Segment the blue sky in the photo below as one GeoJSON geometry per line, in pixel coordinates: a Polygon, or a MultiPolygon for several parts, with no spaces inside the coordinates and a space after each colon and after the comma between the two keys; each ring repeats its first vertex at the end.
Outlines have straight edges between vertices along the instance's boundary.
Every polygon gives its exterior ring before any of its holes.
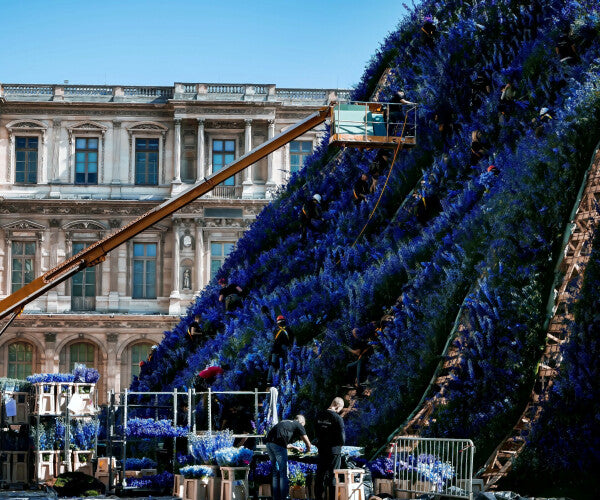
{"type": "Polygon", "coordinates": [[[0,83],[61,83],[66,80],[73,84],[171,85],[175,82],[272,83],[280,87],[301,87],[348,88],[358,82],[366,64],[386,35],[395,28],[405,11],[400,0],[345,1],[331,0],[251,0],[187,1],[173,0],[77,0],[0,0],[0,83]]]}

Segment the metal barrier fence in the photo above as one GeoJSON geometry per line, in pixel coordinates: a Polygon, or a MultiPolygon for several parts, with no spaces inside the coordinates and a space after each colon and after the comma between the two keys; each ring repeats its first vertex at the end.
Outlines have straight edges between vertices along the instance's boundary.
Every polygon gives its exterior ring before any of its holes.
{"type": "Polygon", "coordinates": [[[424,438],[409,436],[403,436],[396,439],[394,443],[394,481],[396,498],[411,498],[409,494],[417,494],[431,493],[442,494],[446,497],[473,499],[473,462],[475,447],[472,441],[467,439],[424,438]]]}

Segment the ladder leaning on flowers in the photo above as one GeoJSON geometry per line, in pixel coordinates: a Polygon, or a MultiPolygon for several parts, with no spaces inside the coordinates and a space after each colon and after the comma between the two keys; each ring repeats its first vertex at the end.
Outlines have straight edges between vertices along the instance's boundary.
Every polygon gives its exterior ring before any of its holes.
{"type": "MultiPolygon", "coordinates": [[[[537,377],[530,399],[517,423],[496,449],[477,475],[484,480],[486,489],[490,489],[509,472],[515,459],[525,446],[525,436],[541,412],[541,404],[547,397],[554,378],[558,373],[561,361],[560,346],[569,340],[565,327],[573,318],[568,309],[569,301],[578,291],[589,258],[591,238],[599,219],[596,197],[600,197],[600,146],[594,154],[593,161],[582,182],[579,195],[573,209],[563,245],[562,255],[556,267],[556,276],[565,275],[561,283],[552,292],[548,308],[546,346],[538,364],[537,377]]],[[[442,354],[442,358],[427,388],[415,409],[404,422],[388,439],[388,444],[379,449],[374,457],[385,448],[390,449],[397,440],[404,436],[418,436],[430,424],[431,416],[437,407],[446,403],[445,392],[454,372],[460,365],[461,353],[456,341],[464,332],[469,331],[465,309],[466,302],[476,287],[469,291],[458,313],[442,354]],[[427,397],[434,390],[433,396],[427,397]]]]}
{"type": "Polygon", "coordinates": [[[570,341],[567,325],[574,319],[569,307],[582,286],[583,277],[589,259],[593,234],[600,218],[597,199],[600,195],[600,146],[595,151],[592,163],[580,191],[579,203],[574,209],[571,219],[571,231],[566,232],[562,258],[555,269],[563,274],[563,279],[553,291],[554,295],[549,302],[548,309],[552,316],[547,323],[546,345],[538,365],[536,382],[524,411],[513,428],[492,454],[478,475],[484,479],[486,490],[494,488],[497,482],[509,472],[515,459],[526,445],[526,437],[542,411],[542,403],[547,400],[554,379],[558,374],[562,359],[561,346],[570,341]]]}

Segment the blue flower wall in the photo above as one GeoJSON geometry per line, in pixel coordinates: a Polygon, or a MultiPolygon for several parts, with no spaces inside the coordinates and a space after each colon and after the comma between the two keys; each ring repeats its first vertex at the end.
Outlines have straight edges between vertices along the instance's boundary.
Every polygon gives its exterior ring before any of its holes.
{"type": "Polygon", "coordinates": [[[242,286],[248,292],[241,309],[226,314],[219,300],[216,280],[205,289],[177,326],[170,331],[132,385],[132,391],[191,387],[198,372],[213,364],[225,368],[212,385],[213,390],[265,389],[276,315],[284,314],[295,342],[276,381],[280,390],[279,406],[283,417],[302,411],[311,419],[344,385],[353,328],[364,333],[381,326],[375,348],[366,365],[372,395],[360,399],[346,420],[349,443],[377,449],[420,400],[438,361],[457,314],[463,305],[468,319],[465,331],[457,341],[463,355],[460,369],[448,389],[446,406],[437,410],[431,435],[474,438],[478,449],[477,460],[482,464],[515,422],[529,395],[544,335],[545,306],[563,233],[584,174],[600,136],[600,10],[596,1],[547,0],[530,2],[510,0],[428,2],[418,3],[381,44],[352,95],[356,100],[369,100],[385,71],[386,77],[377,98],[385,102],[400,88],[419,106],[417,148],[399,152],[384,191],[382,180],[366,201],[356,207],[350,187],[362,172],[371,170],[380,159],[376,151],[329,148],[326,139],[241,239],[217,275],[242,286]],[[301,242],[299,216],[302,204],[316,192],[323,197],[323,231],[301,242]],[[578,56],[563,63],[554,49],[567,29],[578,56]],[[200,314],[205,341],[192,349],[186,332],[195,314],[200,314]],[[437,28],[435,38],[423,39],[420,28],[426,15],[433,17],[437,28]],[[471,139],[477,131],[485,144],[484,155],[473,158],[471,139]],[[488,85],[474,95],[475,76],[484,74],[488,85]],[[541,123],[538,112],[544,107],[551,109],[552,120],[541,123]],[[511,101],[500,99],[507,84],[514,90],[511,101]]]}

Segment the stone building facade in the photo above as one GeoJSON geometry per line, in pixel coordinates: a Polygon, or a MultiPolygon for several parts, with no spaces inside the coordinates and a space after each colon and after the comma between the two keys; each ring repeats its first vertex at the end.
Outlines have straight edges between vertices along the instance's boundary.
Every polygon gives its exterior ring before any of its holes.
{"type": "MultiPolygon", "coordinates": [[[[348,98],[348,92],[319,89],[279,89],[274,85],[177,83],[169,87],[87,86],[0,84],[0,299],[72,255],[216,171],[334,99],[348,98]]],[[[107,388],[117,391],[127,387],[151,348],[183,315],[196,294],[208,283],[235,243],[275,191],[312,151],[325,128],[309,132],[219,186],[206,195],[117,248],[98,267],[87,269],[30,303],[0,338],[0,376],[21,378],[30,373],[69,371],[77,361],[97,368],[101,372],[100,399],[105,401],[107,388]]]]}

